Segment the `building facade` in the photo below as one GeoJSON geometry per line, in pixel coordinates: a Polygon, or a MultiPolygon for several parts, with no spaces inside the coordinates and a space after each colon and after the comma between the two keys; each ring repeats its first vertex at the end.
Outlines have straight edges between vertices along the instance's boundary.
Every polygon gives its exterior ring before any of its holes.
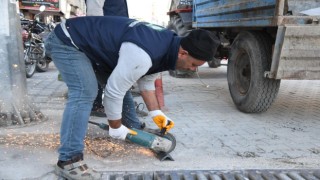
{"type": "Polygon", "coordinates": [[[35,15],[35,14],[39,13],[39,7],[42,5],[46,6],[46,8],[44,12],[39,16],[40,20],[41,21],[47,23],[51,21],[58,22],[60,22],[61,18],[65,18],[66,19],[79,16],[84,16],[86,11],[85,12],[86,8],[84,0],[19,0],[19,3],[18,3],[20,14],[23,14],[26,19],[33,19],[35,15]]]}

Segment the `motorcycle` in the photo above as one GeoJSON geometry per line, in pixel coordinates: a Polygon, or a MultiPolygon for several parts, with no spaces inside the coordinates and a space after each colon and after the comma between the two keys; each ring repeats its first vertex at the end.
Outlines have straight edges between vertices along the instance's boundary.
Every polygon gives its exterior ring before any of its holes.
{"type": "Polygon", "coordinates": [[[26,31],[22,31],[24,46],[24,59],[26,67],[26,77],[29,78],[33,76],[36,70],[39,72],[44,72],[48,70],[49,63],[53,60],[46,56],[45,51],[44,43],[44,39],[48,34],[50,30],[44,25],[37,21],[36,18],[38,16],[45,10],[45,6],[40,6],[40,13],[36,14],[35,17],[33,21],[28,21],[27,29],[25,25],[23,26],[26,31]],[[27,34],[27,38],[25,38],[26,36],[27,34]]]}

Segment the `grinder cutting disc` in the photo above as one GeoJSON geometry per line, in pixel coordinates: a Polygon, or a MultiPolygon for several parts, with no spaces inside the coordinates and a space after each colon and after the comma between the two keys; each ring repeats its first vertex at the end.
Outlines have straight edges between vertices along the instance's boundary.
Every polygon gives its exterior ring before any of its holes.
{"type": "Polygon", "coordinates": [[[144,131],[145,131],[152,134],[157,135],[157,136],[165,138],[171,141],[172,143],[172,144],[168,151],[164,152],[164,153],[168,154],[174,150],[176,146],[176,140],[174,136],[170,133],[166,133],[165,135],[162,135],[161,131],[158,129],[153,129],[145,128],[144,131]]]}
{"type": "Polygon", "coordinates": [[[172,145],[169,151],[165,153],[167,153],[167,154],[171,152],[175,149],[176,145],[176,140],[174,136],[170,133],[165,134],[163,137],[169,139],[171,142],[172,140],[172,145]]]}

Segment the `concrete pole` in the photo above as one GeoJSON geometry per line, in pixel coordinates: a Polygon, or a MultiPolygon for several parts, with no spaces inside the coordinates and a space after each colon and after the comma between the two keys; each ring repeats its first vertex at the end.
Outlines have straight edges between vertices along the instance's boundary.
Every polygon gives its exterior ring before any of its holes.
{"type": "Polygon", "coordinates": [[[23,48],[22,41],[20,20],[16,10],[16,0],[0,0],[0,15],[1,19],[0,24],[0,91],[0,126],[7,126],[17,124],[23,125],[31,122],[32,121],[38,121],[46,118],[40,111],[40,110],[29,103],[27,92],[25,66],[23,58],[23,48]]]}

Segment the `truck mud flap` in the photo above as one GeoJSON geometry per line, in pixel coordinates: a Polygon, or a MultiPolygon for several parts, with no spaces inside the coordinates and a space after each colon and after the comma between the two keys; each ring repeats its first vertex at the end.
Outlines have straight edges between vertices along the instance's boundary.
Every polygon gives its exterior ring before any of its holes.
{"type": "Polygon", "coordinates": [[[290,26],[279,26],[273,53],[271,70],[265,75],[270,78],[281,79],[306,79],[311,80],[316,79],[320,79],[320,26],[318,25],[290,26]]]}

